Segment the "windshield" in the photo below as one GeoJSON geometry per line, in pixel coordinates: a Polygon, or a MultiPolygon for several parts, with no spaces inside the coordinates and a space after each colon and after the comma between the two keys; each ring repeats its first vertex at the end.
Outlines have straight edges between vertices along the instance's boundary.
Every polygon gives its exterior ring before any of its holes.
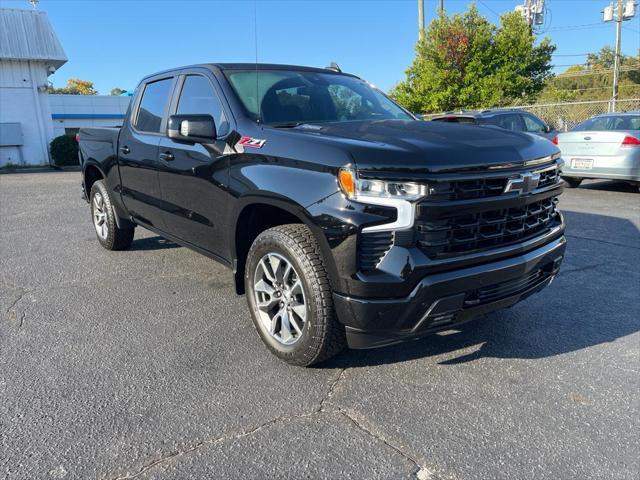
{"type": "Polygon", "coordinates": [[[592,118],[576,126],[572,131],[597,131],[620,130],[640,130],[640,115],[607,115],[592,118]]]}
{"type": "Polygon", "coordinates": [[[296,71],[262,71],[226,71],[225,74],[248,113],[254,119],[270,125],[293,125],[305,123],[319,123],[362,120],[397,119],[409,120],[413,118],[382,93],[364,81],[350,76],[328,73],[296,71]]]}

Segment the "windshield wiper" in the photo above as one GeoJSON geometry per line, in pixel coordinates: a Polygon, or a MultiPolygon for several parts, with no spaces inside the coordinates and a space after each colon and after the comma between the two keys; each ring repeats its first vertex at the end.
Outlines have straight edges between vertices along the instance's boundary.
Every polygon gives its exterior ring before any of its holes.
{"type": "Polygon", "coordinates": [[[307,124],[304,122],[281,122],[277,123],[273,123],[267,124],[270,126],[276,128],[293,128],[307,124]]]}

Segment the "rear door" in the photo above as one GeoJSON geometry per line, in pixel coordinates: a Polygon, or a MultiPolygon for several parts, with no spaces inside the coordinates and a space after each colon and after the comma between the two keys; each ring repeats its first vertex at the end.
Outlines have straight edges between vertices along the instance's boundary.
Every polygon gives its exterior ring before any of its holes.
{"type": "Polygon", "coordinates": [[[141,86],[129,119],[122,127],[118,147],[118,157],[122,186],[122,199],[127,209],[138,222],[163,230],[165,229],[161,206],[161,195],[158,174],[158,147],[166,120],[166,114],[175,83],[174,77],[166,77],[150,80],[141,86]]]}
{"type": "Polygon", "coordinates": [[[230,114],[226,111],[215,80],[204,71],[197,70],[181,75],[178,81],[175,97],[170,108],[170,114],[210,114],[215,122],[218,140],[211,144],[190,144],[177,142],[163,135],[159,147],[159,175],[163,201],[164,218],[169,232],[175,236],[222,258],[228,256],[223,246],[226,234],[225,227],[227,223],[227,191],[229,166],[228,159],[224,154],[226,138],[230,131],[230,114]]]}

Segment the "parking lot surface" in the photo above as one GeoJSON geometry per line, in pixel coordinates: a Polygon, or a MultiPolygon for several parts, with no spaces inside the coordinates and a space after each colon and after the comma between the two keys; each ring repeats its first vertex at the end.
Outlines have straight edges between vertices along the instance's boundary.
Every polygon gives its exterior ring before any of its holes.
{"type": "Polygon", "coordinates": [[[581,189],[565,191],[560,203],[568,223],[568,250],[562,272],[549,288],[506,311],[492,314],[453,331],[403,345],[368,351],[347,351],[319,368],[305,369],[288,366],[271,355],[255,333],[243,297],[235,296],[229,272],[212,261],[138,228],[132,250],[109,253],[96,241],[87,206],[79,197],[79,173],[0,174],[0,479],[82,478],[277,478],[564,479],[638,479],[640,470],[640,197],[631,186],[609,182],[586,182],[581,189]]]}

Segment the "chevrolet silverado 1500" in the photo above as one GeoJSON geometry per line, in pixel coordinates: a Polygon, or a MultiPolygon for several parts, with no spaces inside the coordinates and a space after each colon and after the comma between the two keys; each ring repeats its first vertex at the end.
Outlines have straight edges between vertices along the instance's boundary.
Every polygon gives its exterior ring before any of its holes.
{"type": "Polygon", "coordinates": [[[246,295],[256,330],[271,352],[289,363],[306,366],[325,360],[347,345],[355,349],[382,346],[448,329],[485,313],[510,306],[547,286],[558,272],[565,249],[564,224],[556,203],[563,188],[559,173],[560,152],[556,146],[539,136],[494,128],[420,121],[364,80],[336,69],[260,64],[203,64],[161,72],[144,78],[135,92],[122,128],[83,128],[79,134],[83,194],[88,203],[99,242],[109,250],[125,249],[132,243],[135,227],[142,227],[221,262],[232,270],[237,293],[246,295]]]}

